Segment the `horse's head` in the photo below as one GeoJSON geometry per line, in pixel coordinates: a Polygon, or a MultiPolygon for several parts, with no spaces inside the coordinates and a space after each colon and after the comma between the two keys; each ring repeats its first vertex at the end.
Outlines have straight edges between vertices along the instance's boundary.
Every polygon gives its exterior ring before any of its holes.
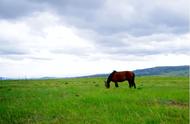
{"type": "Polygon", "coordinates": [[[110,87],[110,85],[107,81],[103,81],[105,82],[105,87],[108,88],[110,87]]]}

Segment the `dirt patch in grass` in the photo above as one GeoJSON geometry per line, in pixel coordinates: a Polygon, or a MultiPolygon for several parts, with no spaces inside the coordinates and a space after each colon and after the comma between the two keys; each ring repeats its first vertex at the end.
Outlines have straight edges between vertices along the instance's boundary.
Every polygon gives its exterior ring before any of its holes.
{"type": "Polygon", "coordinates": [[[173,107],[188,108],[189,107],[189,103],[183,102],[172,100],[160,100],[152,101],[148,101],[144,100],[146,101],[141,101],[139,104],[139,102],[135,104],[139,105],[152,106],[160,104],[158,105],[164,105],[173,107]]]}
{"type": "Polygon", "coordinates": [[[169,106],[181,107],[179,108],[184,107],[182,108],[186,107],[189,107],[189,104],[184,102],[177,101],[173,100],[165,100],[163,101],[163,100],[158,102],[161,104],[163,104],[169,106]]]}
{"type": "Polygon", "coordinates": [[[169,102],[168,100],[168,105],[170,105],[180,107],[188,107],[189,106],[188,103],[178,102],[179,101],[170,100],[169,102]]]}

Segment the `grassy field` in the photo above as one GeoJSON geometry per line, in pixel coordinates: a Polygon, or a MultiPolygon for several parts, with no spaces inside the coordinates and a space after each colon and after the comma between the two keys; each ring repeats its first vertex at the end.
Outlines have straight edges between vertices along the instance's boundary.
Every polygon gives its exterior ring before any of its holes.
{"type": "Polygon", "coordinates": [[[0,124],[20,124],[32,123],[47,124],[51,123],[56,124],[62,123],[63,124],[189,124],[189,81],[188,77],[137,77],[136,81],[137,89],[129,89],[127,82],[120,83],[119,88],[115,88],[113,82],[110,89],[106,89],[103,82],[105,78],[89,78],[67,79],[43,80],[10,80],[0,81],[0,124]]]}

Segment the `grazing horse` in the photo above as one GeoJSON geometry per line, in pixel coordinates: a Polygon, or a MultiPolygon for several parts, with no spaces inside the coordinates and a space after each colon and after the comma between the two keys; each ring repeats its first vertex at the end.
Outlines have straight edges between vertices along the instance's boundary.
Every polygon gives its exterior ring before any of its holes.
{"type": "Polygon", "coordinates": [[[130,89],[133,85],[135,89],[136,88],[135,81],[135,76],[134,72],[130,71],[124,71],[120,72],[114,71],[108,76],[107,81],[105,81],[105,85],[108,89],[110,87],[110,83],[111,81],[115,83],[115,87],[119,87],[118,82],[122,82],[126,80],[128,81],[130,89]]]}

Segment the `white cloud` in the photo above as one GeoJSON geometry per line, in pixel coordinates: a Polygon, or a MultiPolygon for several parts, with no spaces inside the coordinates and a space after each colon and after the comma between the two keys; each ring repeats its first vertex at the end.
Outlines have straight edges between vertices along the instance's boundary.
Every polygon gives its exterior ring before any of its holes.
{"type": "Polygon", "coordinates": [[[27,49],[31,54],[35,54],[35,53],[39,54],[45,52],[49,52],[52,50],[58,50],[62,49],[62,50],[70,48],[70,49],[79,48],[83,49],[87,47],[91,47],[91,44],[87,41],[79,36],[75,33],[76,28],[72,27],[68,27],[65,25],[61,23],[59,23],[59,20],[57,16],[50,13],[37,13],[39,14],[28,18],[13,22],[11,21],[0,21],[0,28],[5,30],[0,30],[1,44],[1,48],[0,50],[5,49],[11,50],[12,49],[21,49],[25,50],[27,49]]]}
{"type": "MultiPolygon", "coordinates": [[[[39,9],[29,8],[28,14],[25,14],[20,11],[14,15],[7,15],[11,16],[9,19],[5,18],[5,12],[2,17],[0,12],[0,69],[0,76],[4,76],[21,77],[25,76],[29,77],[50,76],[68,76],[85,75],[89,74],[109,72],[113,70],[130,70],[155,66],[168,65],[187,65],[190,61],[189,57],[190,53],[190,34],[187,30],[188,24],[187,25],[188,8],[185,0],[171,2],[167,2],[163,0],[159,1],[139,0],[141,1],[126,0],[115,1],[113,0],[108,0],[103,3],[99,1],[94,3],[97,5],[90,4],[91,8],[90,11],[87,11],[90,7],[84,3],[77,7],[74,1],[66,2],[67,6],[61,7],[65,2],[60,1],[56,2],[48,1],[40,1],[43,3],[42,9],[38,8],[40,5],[32,1],[32,5],[39,9]],[[39,10],[44,10],[43,12],[39,12],[39,10]]],[[[30,6],[27,1],[25,5],[30,6]]],[[[23,4],[19,3],[19,7],[23,4]]]]}

